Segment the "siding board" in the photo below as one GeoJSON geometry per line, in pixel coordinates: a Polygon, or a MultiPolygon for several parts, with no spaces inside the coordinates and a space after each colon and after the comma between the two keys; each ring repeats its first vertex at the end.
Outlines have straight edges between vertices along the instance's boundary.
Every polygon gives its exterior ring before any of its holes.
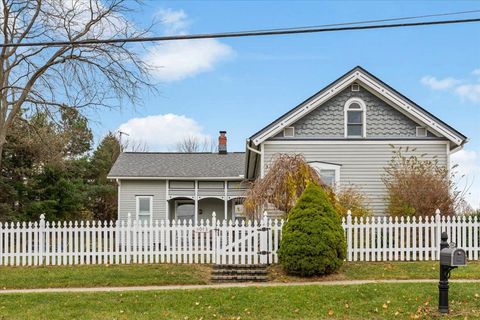
{"type": "Polygon", "coordinates": [[[120,203],[119,216],[119,220],[127,220],[129,211],[134,219],[136,215],[136,196],[146,195],[153,196],[153,220],[160,220],[165,219],[166,211],[166,180],[121,180],[121,185],[119,199],[120,203]]]}
{"type": "Polygon", "coordinates": [[[385,144],[369,144],[365,143],[351,144],[343,144],[340,142],[337,144],[308,143],[302,144],[300,141],[295,143],[285,141],[281,143],[269,144],[268,141],[263,144],[265,169],[267,171],[269,165],[277,153],[285,153],[292,154],[299,153],[303,154],[307,161],[321,161],[333,163],[341,165],[340,174],[340,184],[347,185],[355,185],[368,195],[371,208],[375,215],[380,215],[389,214],[385,212],[385,200],[386,194],[384,185],[381,179],[384,173],[384,169],[393,156],[393,150],[391,146],[406,148],[408,146],[410,150],[407,154],[420,156],[422,154],[426,154],[425,159],[431,159],[436,158],[440,165],[447,166],[447,150],[445,141],[432,142],[423,144],[394,141],[390,142],[386,141],[385,144]]]}

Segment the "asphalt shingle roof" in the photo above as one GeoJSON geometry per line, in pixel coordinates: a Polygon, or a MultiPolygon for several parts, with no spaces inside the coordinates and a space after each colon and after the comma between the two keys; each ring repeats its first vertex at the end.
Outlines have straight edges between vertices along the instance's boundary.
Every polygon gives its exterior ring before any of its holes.
{"type": "Polygon", "coordinates": [[[245,158],[245,153],[236,152],[227,154],[209,153],[171,153],[137,152],[125,152],[120,155],[113,166],[108,177],[239,177],[244,174],[245,158]]]}

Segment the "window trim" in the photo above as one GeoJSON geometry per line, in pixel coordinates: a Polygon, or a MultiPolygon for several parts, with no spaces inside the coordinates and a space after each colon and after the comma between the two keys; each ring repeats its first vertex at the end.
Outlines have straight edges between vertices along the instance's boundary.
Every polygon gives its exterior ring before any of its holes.
{"type": "Polygon", "coordinates": [[[283,136],[286,137],[290,138],[291,137],[295,137],[295,127],[291,126],[287,127],[286,126],[283,130],[283,136]],[[292,135],[287,135],[285,134],[287,129],[292,129],[292,135]]]}
{"type": "Polygon", "coordinates": [[[318,174],[320,177],[320,170],[334,170],[335,172],[334,187],[336,187],[340,185],[340,177],[341,165],[332,163],[317,161],[312,161],[314,162],[309,162],[309,164],[318,174]]]}
{"type": "Polygon", "coordinates": [[[136,220],[139,221],[139,213],[140,199],[144,199],[145,198],[149,199],[150,203],[150,224],[153,220],[153,196],[145,195],[137,195],[136,198],[136,220]]]}
{"type": "Polygon", "coordinates": [[[426,127],[421,126],[417,126],[416,129],[416,137],[427,137],[428,135],[428,131],[426,127]],[[425,135],[419,135],[419,131],[418,130],[420,129],[424,129],[425,131],[425,135]]]}
{"type": "Polygon", "coordinates": [[[366,136],[366,106],[363,100],[359,98],[353,97],[355,98],[351,98],[345,103],[344,110],[344,137],[347,138],[365,138],[366,136]],[[350,111],[361,111],[362,113],[362,135],[360,136],[349,136],[348,133],[348,112],[350,111]],[[350,107],[353,103],[357,103],[362,108],[358,109],[350,109],[350,107]]]}

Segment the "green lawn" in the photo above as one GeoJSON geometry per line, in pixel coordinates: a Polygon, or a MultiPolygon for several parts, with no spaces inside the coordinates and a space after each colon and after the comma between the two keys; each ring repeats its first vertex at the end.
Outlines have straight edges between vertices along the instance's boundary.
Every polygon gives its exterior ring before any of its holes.
{"type": "Polygon", "coordinates": [[[179,284],[204,284],[208,283],[210,276],[210,267],[201,265],[192,265],[159,264],[155,265],[112,265],[108,266],[100,265],[62,266],[30,267],[0,267],[0,289],[29,288],[78,287],[119,286],[166,285],[179,284]]]}
{"type": "MultiPolygon", "coordinates": [[[[10,294],[0,296],[0,318],[5,319],[228,319],[318,319],[329,318],[352,319],[430,319],[439,317],[437,311],[437,285],[432,283],[410,284],[376,284],[345,286],[316,286],[255,287],[190,290],[173,290],[146,292],[76,293],[10,294]]],[[[479,284],[453,283],[450,290],[452,311],[449,318],[464,319],[480,318],[480,288],[479,284]]]]}
{"type": "MultiPolygon", "coordinates": [[[[316,277],[307,279],[310,281],[347,280],[376,279],[437,279],[439,272],[439,261],[417,261],[415,262],[353,262],[345,263],[337,274],[331,275],[327,277],[316,277]]],[[[459,268],[453,271],[451,279],[480,279],[480,261],[469,262],[467,266],[459,268]]],[[[270,269],[271,276],[273,281],[287,282],[294,281],[305,281],[305,278],[288,276],[284,274],[279,266],[272,266],[270,269]]]]}
{"type": "MultiPolygon", "coordinates": [[[[162,285],[185,284],[209,284],[210,272],[210,267],[205,265],[189,265],[159,264],[157,265],[112,265],[108,266],[98,265],[67,266],[29,267],[0,267],[0,289],[11,289],[34,288],[120,286],[162,285]]],[[[363,279],[436,279],[438,275],[438,262],[396,262],[392,263],[368,262],[361,262],[357,263],[346,263],[339,273],[327,277],[305,278],[286,276],[278,265],[270,268],[270,276],[273,281],[283,282],[288,281],[317,281],[363,279]]],[[[470,262],[468,266],[452,271],[452,279],[480,279],[480,262],[474,263],[470,262]]]]}

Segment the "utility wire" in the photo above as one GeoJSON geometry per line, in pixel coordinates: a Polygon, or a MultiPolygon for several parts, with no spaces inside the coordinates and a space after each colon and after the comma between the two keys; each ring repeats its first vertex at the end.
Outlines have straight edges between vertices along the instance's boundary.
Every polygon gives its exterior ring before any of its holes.
{"type": "Polygon", "coordinates": [[[405,23],[385,24],[378,24],[362,26],[349,26],[326,28],[304,28],[304,27],[289,29],[278,29],[232,32],[199,34],[167,36],[126,38],[104,39],[88,39],[76,41],[58,41],[36,42],[22,43],[0,44],[0,48],[7,47],[23,47],[46,46],[62,46],[69,45],[74,46],[78,45],[120,43],[145,42],[176,41],[181,40],[221,38],[231,38],[261,36],[286,35],[291,34],[317,33],[326,32],[351,31],[374,29],[399,28],[437,25],[458,24],[480,22],[480,18],[473,18],[471,19],[449,20],[445,20],[405,23]]]}
{"type": "Polygon", "coordinates": [[[480,13],[480,10],[470,10],[468,11],[463,11],[443,13],[435,14],[412,16],[393,18],[380,19],[372,20],[363,20],[359,21],[338,23],[317,25],[298,27],[284,28],[270,29],[250,30],[251,32],[256,31],[262,31],[285,30],[303,29],[316,28],[331,27],[340,26],[355,25],[375,23],[388,22],[399,21],[420,19],[438,17],[444,16],[461,15],[475,13],[480,13]]]}

